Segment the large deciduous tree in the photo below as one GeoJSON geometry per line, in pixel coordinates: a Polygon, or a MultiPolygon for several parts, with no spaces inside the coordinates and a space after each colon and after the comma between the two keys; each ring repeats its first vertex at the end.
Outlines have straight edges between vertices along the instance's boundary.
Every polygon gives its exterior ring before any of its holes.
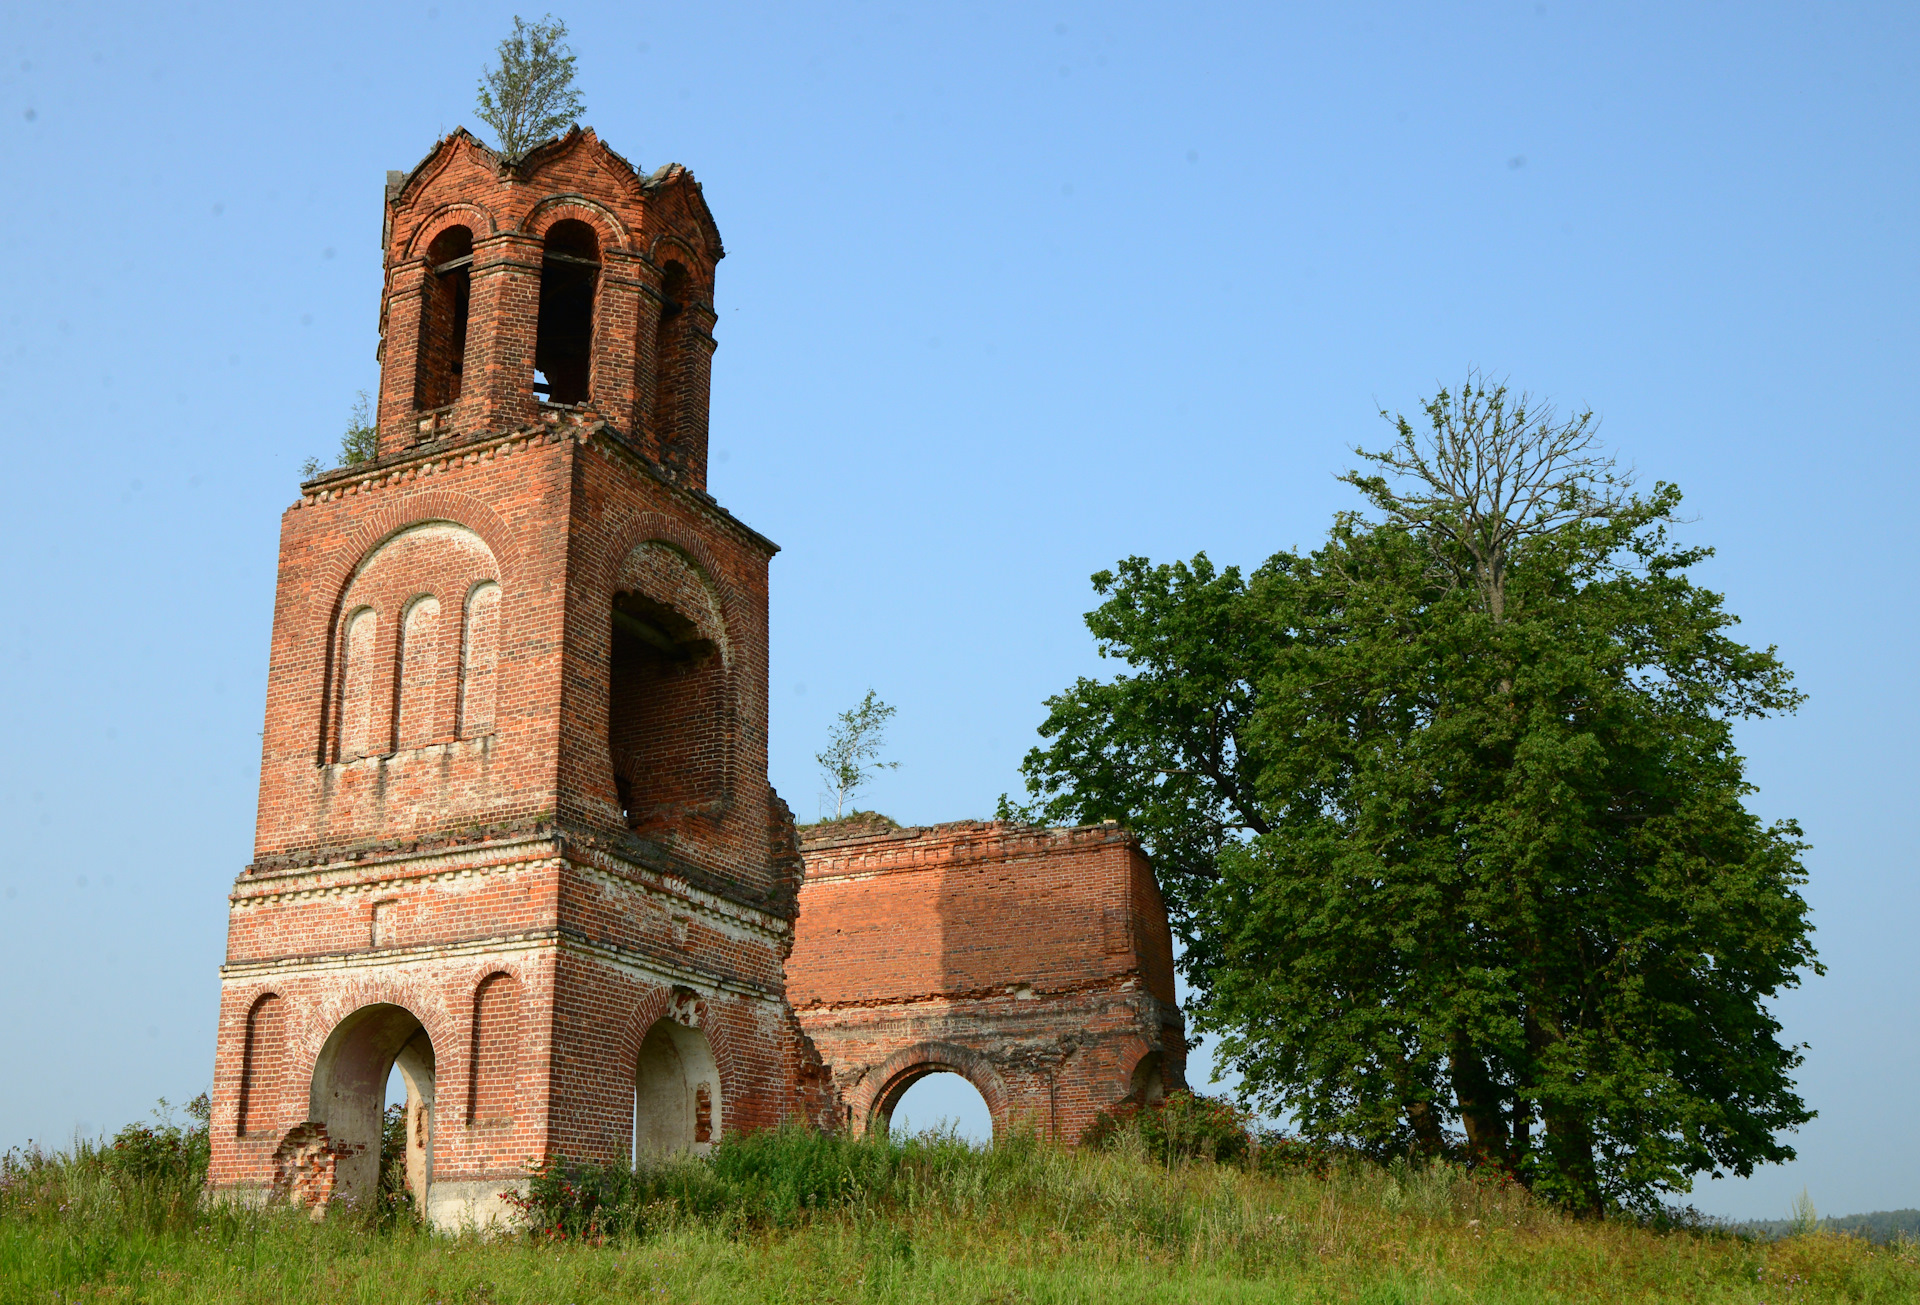
{"type": "Polygon", "coordinates": [[[1256,1102],[1293,1114],[1304,1130],[1384,1153],[1453,1154],[1506,1167],[1537,1190],[1580,1210],[1649,1205],[1704,1171],[1741,1173],[1794,1155],[1778,1135],[1812,1118],[1790,1080],[1800,1062],[1765,1003],[1817,964],[1804,900],[1800,829],[1754,817],[1732,723],[1793,710],[1800,699],[1776,654],[1737,643],[1722,599],[1687,576],[1711,551],[1671,541],[1678,491],[1664,483],[1642,496],[1599,450],[1589,414],[1567,418],[1476,375],[1425,405],[1425,430],[1395,417],[1393,444],[1347,477],[1375,510],[1340,516],[1318,550],[1278,553],[1249,576],[1206,559],[1157,566],[1137,557],[1093,578],[1104,601],[1087,619],[1101,651],[1131,669],[1059,694],[1023,767],[1038,812],[1050,819],[1125,820],[1149,845],[1183,938],[1194,1015],[1256,1102]]]}

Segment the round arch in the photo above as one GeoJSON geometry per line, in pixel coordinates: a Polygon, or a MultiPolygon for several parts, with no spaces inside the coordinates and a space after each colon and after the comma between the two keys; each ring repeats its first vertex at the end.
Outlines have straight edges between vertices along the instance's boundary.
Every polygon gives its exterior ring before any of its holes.
{"type": "Polygon", "coordinates": [[[711,568],[679,541],[650,537],[625,550],[614,572],[614,592],[640,592],[678,608],[718,650],[723,664],[731,669],[735,660],[724,596],[713,578],[711,568]]]}
{"type": "Polygon", "coordinates": [[[568,219],[582,222],[596,230],[602,251],[610,249],[626,252],[632,247],[630,234],[624,222],[606,206],[580,195],[559,195],[544,199],[531,210],[518,229],[523,234],[543,240],[552,225],[568,219]]]}
{"type": "Polygon", "coordinates": [[[696,818],[718,823],[729,819],[737,798],[742,721],[754,719],[760,708],[739,663],[740,632],[746,628],[738,595],[716,578],[721,574],[705,546],[651,513],[638,513],[620,525],[620,548],[609,550],[596,579],[611,619],[607,625],[606,770],[595,777],[616,818],[636,830],[658,820],[696,818]],[[637,643],[628,633],[635,615],[671,637],[671,643],[637,643]],[[661,748],[687,748],[683,763],[651,768],[640,763],[661,748]]]}
{"type": "Polygon", "coordinates": [[[947,1071],[961,1076],[977,1090],[987,1105],[995,1138],[1003,1137],[1008,1123],[1009,1093],[989,1061],[978,1053],[951,1043],[925,1042],[895,1053],[867,1080],[876,1086],[858,1094],[866,1099],[855,1103],[861,1131],[886,1133],[892,1114],[910,1087],[928,1075],[947,1071]]]}
{"type": "Polygon", "coordinates": [[[634,1006],[619,1039],[618,1063],[632,1069],[633,1113],[630,1146],[632,1159],[685,1151],[704,1155],[722,1136],[736,1078],[734,1049],[721,1020],[715,1020],[706,997],[690,988],[677,986],[652,990],[634,1006]]]}
{"type": "Polygon", "coordinates": [[[509,598],[516,593],[511,538],[503,522],[488,506],[462,493],[437,489],[408,495],[367,516],[317,569],[303,624],[308,638],[323,650],[321,661],[320,710],[315,725],[316,763],[329,762],[342,650],[337,634],[349,593],[365,567],[385,545],[411,529],[442,524],[460,527],[474,534],[492,555],[494,579],[500,587],[498,647],[506,647],[505,633],[514,620],[509,598]]]}
{"type": "Polygon", "coordinates": [[[702,586],[707,589],[723,634],[730,644],[738,631],[749,628],[749,609],[738,589],[720,579],[727,573],[715,557],[709,545],[679,521],[653,510],[641,510],[609,524],[614,528],[615,544],[600,555],[598,584],[608,599],[623,586],[623,574],[641,551],[653,546],[677,553],[702,586]]]}
{"type": "Polygon", "coordinates": [[[334,1025],[315,1060],[310,1089],[308,1120],[321,1126],[334,1163],[331,1199],[363,1207],[378,1199],[386,1085],[390,1071],[398,1067],[407,1088],[405,1168],[408,1184],[419,1207],[425,1209],[432,1177],[433,1131],[437,1055],[425,1022],[406,1006],[381,1001],[358,1007],[334,1025]]]}
{"type": "Polygon", "coordinates": [[[484,207],[470,201],[447,203],[421,219],[408,237],[405,254],[406,259],[425,257],[427,249],[441,233],[456,226],[468,226],[475,242],[498,233],[499,227],[494,215],[484,207]]]}
{"type": "MultiPolygon", "coordinates": [[[[315,574],[312,603],[329,621],[364,563],[390,539],[415,526],[443,523],[459,526],[477,535],[489,548],[502,573],[499,578],[504,588],[510,584],[513,556],[510,531],[492,509],[479,500],[458,491],[434,489],[409,494],[361,518],[352,528],[347,539],[326,558],[315,574]]],[[[385,480],[386,473],[368,476],[368,480],[385,480]]]]}
{"type": "Polygon", "coordinates": [[[710,302],[712,297],[712,278],[714,269],[711,261],[680,237],[672,233],[662,232],[646,250],[647,261],[663,272],[668,261],[677,261],[681,263],[691,282],[700,292],[700,298],[710,302]]]}

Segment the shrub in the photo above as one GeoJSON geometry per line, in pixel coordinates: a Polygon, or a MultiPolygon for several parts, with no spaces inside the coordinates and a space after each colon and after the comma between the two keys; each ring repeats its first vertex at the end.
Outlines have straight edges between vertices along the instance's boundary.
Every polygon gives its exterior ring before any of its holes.
{"type": "Polygon", "coordinates": [[[195,1190],[204,1183],[210,1156],[209,1121],[210,1105],[208,1093],[201,1093],[185,1107],[190,1122],[182,1126],[174,1121],[172,1105],[163,1097],[153,1112],[155,1123],[133,1123],[122,1128],[101,1155],[106,1168],[135,1181],[195,1190]]]}
{"type": "Polygon", "coordinates": [[[1255,1148],[1250,1114],[1227,1100],[1180,1090],[1144,1106],[1130,1100],[1102,1113],[1082,1134],[1080,1144],[1106,1150],[1128,1136],[1136,1138],[1148,1156],[1163,1164],[1201,1159],[1224,1163],[1244,1162],[1255,1148]]]}
{"type": "Polygon", "coordinates": [[[406,1106],[402,1103],[393,1103],[386,1107],[383,1118],[379,1197],[376,1216],[381,1222],[402,1221],[418,1222],[420,1216],[413,1194],[407,1183],[406,1164],[407,1135],[406,1106]]]}
{"type": "Polygon", "coordinates": [[[1359,1161],[1358,1155],[1326,1142],[1284,1134],[1271,1130],[1259,1130],[1255,1135],[1249,1158],[1249,1167],[1260,1173],[1272,1176],[1290,1176],[1301,1175],[1324,1179],[1331,1175],[1337,1163],[1344,1158],[1359,1161]]]}

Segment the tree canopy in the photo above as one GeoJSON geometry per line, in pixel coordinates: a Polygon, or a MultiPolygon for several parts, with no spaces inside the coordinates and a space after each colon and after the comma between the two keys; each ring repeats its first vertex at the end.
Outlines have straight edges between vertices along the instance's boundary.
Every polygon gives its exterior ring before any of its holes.
{"type": "Polygon", "coordinates": [[[1376,1153],[1452,1154],[1507,1168],[1537,1190],[1580,1209],[1650,1204],[1702,1172],[1738,1172],[1794,1155],[1777,1135],[1812,1118],[1791,1084],[1801,1049],[1785,1045],[1765,1002],[1819,966],[1811,943],[1798,827],[1754,818],[1733,722],[1792,711],[1800,699],[1776,654],[1737,643],[1722,599],[1687,576],[1711,551],[1672,541],[1679,491],[1663,482],[1643,496],[1599,449],[1589,413],[1566,418],[1473,374],[1424,406],[1424,431],[1393,417],[1394,443],[1347,477],[1375,511],[1340,515],[1318,549],[1278,553],[1248,576],[1206,558],[1158,566],[1138,556],[1092,578],[1104,601],[1086,618],[1101,651],[1129,671],[1057,694],[1023,769],[1039,815],[1054,819],[1127,821],[1152,854],[1183,940],[1192,1014],[1257,1103],[1376,1153]]]}

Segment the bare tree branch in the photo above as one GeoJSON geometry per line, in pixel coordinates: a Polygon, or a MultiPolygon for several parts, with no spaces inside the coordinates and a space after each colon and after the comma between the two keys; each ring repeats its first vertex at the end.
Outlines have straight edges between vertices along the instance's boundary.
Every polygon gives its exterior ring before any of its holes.
{"type": "Polygon", "coordinates": [[[1359,488],[1380,511],[1427,536],[1442,567],[1452,573],[1464,553],[1470,578],[1495,623],[1504,620],[1507,578],[1515,553],[1530,540],[1584,522],[1610,520],[1630,504],[1634,476],[1603,451],[1592,411],[1561,419],[1551,405],[1524,392],[1515,395],[1472,368],[1457,394],[1443,388],[1423,408],[1429,428],[1423,439],[1404,415],[1381,413],[1395,428],[1397,439],[1386,451],[1353,451],[1393,476],[1350,471],[1340,479],[1359,488]],[[1452,543],[1459,552],[1438,547],[1452,543]]]}

